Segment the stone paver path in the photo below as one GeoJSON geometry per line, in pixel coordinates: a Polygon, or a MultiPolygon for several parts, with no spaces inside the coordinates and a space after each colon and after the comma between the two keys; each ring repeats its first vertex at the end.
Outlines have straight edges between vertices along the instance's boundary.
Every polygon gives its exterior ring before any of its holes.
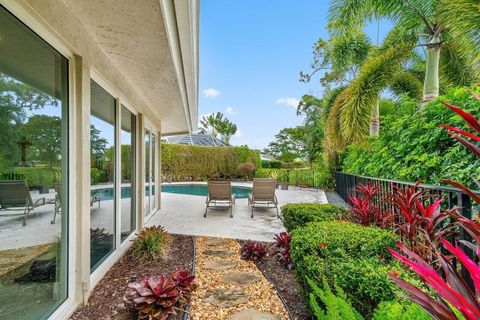
{"type": "Polygon", "coordinates": [[[213,319],[218,320],[288,320],[287,312],[272,284],[264,277],[253,262],[241,260],[239,244],[234,240],[216,238],[196,237],[196,283],[198,287],[193,296],[190,306],[190,319],[199,320],[213,319]]]}

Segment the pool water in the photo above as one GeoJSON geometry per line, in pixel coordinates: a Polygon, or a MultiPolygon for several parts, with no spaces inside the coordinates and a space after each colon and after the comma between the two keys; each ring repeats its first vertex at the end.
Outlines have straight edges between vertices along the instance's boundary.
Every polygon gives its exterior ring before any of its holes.
{"type": "MultiPolygon", "coordinates": [[[[172,193],[183,194],[201,196],[207,196],[208,192],[207,185],[193,184],[175,184],[171,185],[162,185],[161,192],[172,193]]],[[[232,186],[232,191],[235,195],[235,198],[238,199],[248,198],[249,193],[251,193],[251,188],[247,187],[236,186],[232,186]]]]}
{"type": "MultiPolygon", "coordinates": [[[[162,192],[171,193],[191,195],[202,196],[207,196],[208,192],[207,185],[201,184],[173,184],[171,185],[162,185],[161,190],[162,192]]],[[[113,188],[102,188],[98,189],[91,190],[91,197],[95,196],[99,197],[101,201],[108,200],[113,200],[113,188]]],[[[241,199],[248,198],[249,193],[251,193],[251,188],[247,187],[236,186],[232,186],[232,191],[235,195],[235,199],[241,199]]],[[[121,187],[121,198],[123,199],[131,197],[131,187],[121,187]]],[[[148,190],[145,190],[145,195],[148,195],[148,190]]]]}

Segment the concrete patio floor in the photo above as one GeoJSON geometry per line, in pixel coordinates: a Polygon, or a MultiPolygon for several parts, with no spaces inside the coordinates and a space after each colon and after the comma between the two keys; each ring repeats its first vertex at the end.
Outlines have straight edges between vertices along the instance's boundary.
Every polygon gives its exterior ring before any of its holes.
{"type": "MultiPolygon", "coordinates": [[[[277,218],[275,209],[255,209],[253,220],[250,216],[251,212],[247,199],[237,199],[233,211],[233,218],[229,218],[229,209],[223,209],[209,210],[206,218],[203,217],[205,206],[205,197],[201,196],[177,194],[162,192],[161,197],[161,209],[150,218],[147,225],[161,225],[170,233],[229,238],[245,240],[266,241],[273,241],[274,235],[285,230],[281,220],[277,218]]],[[[290,190],[277,190],[276,193],[280,207],[288,203],[302,203],[307,202],[328,203],[324,191],[315,189],[305,189],[290,187],[290,190]]],[[[234,183],[234,185],[251,187],[251,183],[234,183]]]]}

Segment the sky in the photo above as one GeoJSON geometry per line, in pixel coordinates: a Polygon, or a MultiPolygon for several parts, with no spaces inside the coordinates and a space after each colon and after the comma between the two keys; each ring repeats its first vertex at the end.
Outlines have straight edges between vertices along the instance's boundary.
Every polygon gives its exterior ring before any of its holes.
{"type": "MultiPolygon", "coordinates": [[[[328,33],[326,29],[328,13],[328,0],[200,0],[200,67],[199,120],[203,115],[215,112],[221,112],[238,126],[238,132],[231,140],[231,145],[247,145],[251,148],[263,149],[282,128],[301,125],[303,118],[296,116],[296,107],[301,96],[305,94],[322,95],[323,90],[318,81],[318,77],[306,84],[298,81],[300,71],[307,71],[312,58],[313,45],[319,38],[328,39],[328,33]]],[[[376,39],[377,22],[365,27],[366,32],[372,39],[376,39]]],[[[391,28],[390,23],[383,20],[380,24],[380,40],[391,28]]]]}

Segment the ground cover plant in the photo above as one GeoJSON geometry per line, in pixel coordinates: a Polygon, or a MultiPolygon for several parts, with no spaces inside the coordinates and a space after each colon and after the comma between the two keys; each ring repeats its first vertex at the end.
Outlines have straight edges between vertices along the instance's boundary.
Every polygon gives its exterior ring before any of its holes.
{"type": "Polygon", "coordinates": [[[133,241],[132,250],[132,254],[138,258],[145,260],[155,260],[161,257],[165,252],[167,248],[169,240],[169,237],[166,231],[160,226],[152,226],[143,228],[141,232],[137,234],[137,238],[133,241]]]}

